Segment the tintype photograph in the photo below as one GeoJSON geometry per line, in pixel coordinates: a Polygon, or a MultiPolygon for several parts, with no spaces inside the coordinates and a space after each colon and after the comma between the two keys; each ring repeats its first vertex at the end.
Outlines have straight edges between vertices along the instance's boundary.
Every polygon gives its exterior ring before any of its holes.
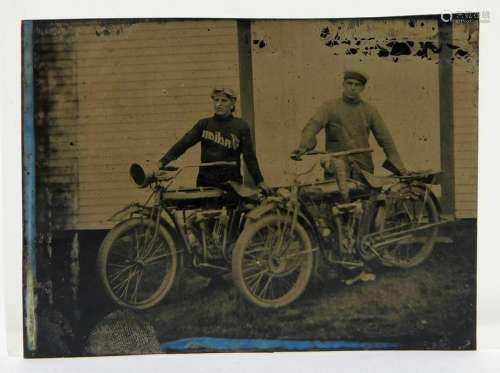
{"type": "Polygon", "coordinates": [[[478,13],[377,18],[280,20],[260,19],[129,19],[33,20],[22,23],[23,197],[24,250],[23,263],[24,349],[26,358],[168,353],[347,350],[472,350],[476,348],[476,269],[478,70],[479,17],[478,13]]]}

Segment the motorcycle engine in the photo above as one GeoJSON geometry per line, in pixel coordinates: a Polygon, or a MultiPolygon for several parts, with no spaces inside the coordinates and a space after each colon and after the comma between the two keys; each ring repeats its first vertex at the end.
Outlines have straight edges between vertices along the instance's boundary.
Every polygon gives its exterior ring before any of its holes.
{"type": "Polygon", "coordinates": [[[195,249],[198,254],[209,259],[216,259],[225,257],[224,249],[227,244],[226,240],[229,220],[228,214],[226,208],[212,210],[198,211],[192,214],[188,219],[187,227],[189,244],[195,249]]]}

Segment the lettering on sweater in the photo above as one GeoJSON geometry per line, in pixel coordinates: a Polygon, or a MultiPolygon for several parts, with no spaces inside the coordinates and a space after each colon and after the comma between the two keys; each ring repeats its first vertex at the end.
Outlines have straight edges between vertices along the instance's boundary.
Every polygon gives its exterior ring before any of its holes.
{"type": "Polygon", "coordinates": [[[212,141],[218,144],[230,149],[237,150],[240,144],[240,140],[235,134],[230,134],[230,138],[224,137],[219,131],[215,131],[203,130],[202,138],[212,141]]]}

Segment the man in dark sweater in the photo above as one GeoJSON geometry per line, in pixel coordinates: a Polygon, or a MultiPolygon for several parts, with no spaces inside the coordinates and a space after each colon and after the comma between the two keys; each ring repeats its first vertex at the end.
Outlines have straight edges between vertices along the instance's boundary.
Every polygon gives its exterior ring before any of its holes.
{"type": "MultiPolygon", "coordinates": [[[[329,100],[322,104],[303,129],[299,148],[292,153],[299,156],[317,145],[316,136],[321,129],[325,129],[327,152],[335,152],[357,148],[369,148],[369,135],[371,131],[377,142],[383,149],[390,164],[394,166],[392,170],[397,173],[405,173],[406,169],[399,155],[391,135],[376,108],[361,99],[360,94],[364,90],[367,79],[365,74],[355,71],[344,71],[343,94],[341,98],[329,100]]],[[[374,169],[372,157],[369,153],[350,156],[362,169],[371,173],[374,169]]]]}
{"type": "Polygon", "coordinates": [[[236,96],[232,89],[225,88],[217,88],[212,91],[211,97],[214,105],[214,116],[199,120],[162,158],[159,163],[160,169],[179,157],[189,148],[201,141],[201,163],[207,163],[221,161],[236,162],[235,166],[230,165],[206,167],[200,167],[197,179],[197,186],[208,187],[206,186],[218,187],[229,181],[242,182],[241,167],[241,155],[242,155],[249,172],[257,186],[263,189],[268,189],[264,182],[254,150],[249,125],[243,120],[233,116],[236,100],[236,96]]]}

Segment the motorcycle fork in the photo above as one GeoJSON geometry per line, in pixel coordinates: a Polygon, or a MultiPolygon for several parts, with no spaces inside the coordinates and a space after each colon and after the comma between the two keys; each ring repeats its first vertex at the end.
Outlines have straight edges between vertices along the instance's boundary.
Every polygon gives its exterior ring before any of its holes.
{"type": "Polygon", "coordinates": [[[282,227],[280,223],[279,228],[278,239],[276,244],[273,248],[273,255],[281,256],[284,252],[288,246],[285,237],[287,233],[290,235],[290,239],[293,234],[298,221],[298,218],[300,206],[300,202],[298,198],[298,187],[293,185],[291,193],[291,197],[288,202],[285,215],[286,219],[291,215],[291,219],[290,228],[287,232],[287,225],[286,220],[282,227]]]}
{"type": "MultiPolygon", "coordinates": [[[[136,253],[136,254],[138,258],[142,256],[147,257],[151,248],[154,244],[155,241],[158,236],[160,221],[161,212],[161,208],[157,206],[156,206],[152,208],[148,218],[154,221],[155,221],[154,231],[150,241],[149,242],[143,249],[144,251],[141,256],[139,252],[136,253]]],[[[146,244],[146,232],[144,232],[144,244],[146,244]]]]}
{"type": "Polygon", "coordinates": [[[355,254],[356,248],[356,243],[359,238],[359,229],[364,209],[362,205],[360,208],[357,202],[353,203],[339,205],[332,207],[331,211],[334,224],[336,228],[340,253],[343,255],[351,255],[355,254]],[[346,232],[350,236],[346,237],[346,232]],[[343,221],[347,218],[347,222],[343,221]]]}

